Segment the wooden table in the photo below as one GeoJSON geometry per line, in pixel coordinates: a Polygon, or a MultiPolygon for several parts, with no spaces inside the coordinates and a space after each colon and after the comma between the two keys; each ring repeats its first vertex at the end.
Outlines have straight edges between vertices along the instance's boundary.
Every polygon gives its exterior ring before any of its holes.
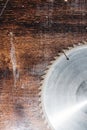
{"type": "MultiPolygon", "coordinates": [[[[80,0],[74,1],[76,0],[69,0],[67,3],[62,0],[59,2],[56,0],[53,2],[50,0],[32,0],[30,1],[12,0],[8,2],[8,3],[0,19],[0,130],[45,130],[47,129],[42,118],[42,114],[40,113],[39,100],[39,88],[41,84],[42,76],[47,67],[54,58],[56,56],[64,49],[68,47],[83,41],[86,41],[87,33],[86,35],[87,29],[87,4],[86,0],[82,3],[80,0]],[[19,72],[19,77],[16,82],[16,86],[14,86],[14,82],[13,69],[11,58],[11,37],[10,32],[14,33],[13,34],[13,43],[15,48],[15,52],[17,67],[17,72],[19,72]]],[[[4,4],[5,4],[5,0],[0,1],[0,10],[2,9],[4,4]]]]}

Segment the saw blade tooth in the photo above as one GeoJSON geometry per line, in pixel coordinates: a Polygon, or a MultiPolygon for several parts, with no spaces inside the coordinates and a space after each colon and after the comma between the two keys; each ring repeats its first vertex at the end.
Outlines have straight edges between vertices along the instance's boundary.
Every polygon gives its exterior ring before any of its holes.
{"type": "Polygon", "coordinates": [[[51,64],[47,66],[48,71],[51,66],[51,64]]]}
{"type": "MultiPolygon", "coordinates": [[[[40,92],[42,89],[42,87],[40,86],[40,87],[38,88],[40,92]]],[[[42,85],[41,83],[40,83],[41,86],[42,85]]]]}
{"type": "Polygon", "coordinates": [[[51,66],[54,62],[55,61],[50,61],[51,66]]]}
{"type": "Polygon", "coordinates": [[[68,52],[66,51],[68,50],[64,49],[62,50],[62,54],[64,54],[64,52],[68,52]]]}
{"type": "MultiPolygon", "coordinates": [[[[42,92],[41,94],[41,90],[38,95],[41,96],[42,92]]],[[[40,99],[40,101],[41,101],[41,100],[40,99]]]]}
{"type": "Polygon", "coordinates": [[[39,105],[41,108],[41,98],[39,98],[39,103],[40,101],[39,105]]]}
{"type": "Polygon", "coordinates": [[[45,75],[42,75],[43,80],[45,77],[45,75]]]}
{"type": "Polygon", "coordinates": [[[45,118],[44,122],[47,127],[48,122],[46,118],[45,118]]]}
{"type": "Polygon", "coordinates": [[[47,74],[48,70],[46,70],[44,71],[45,75],[47,74]]]}
{"type": "Polygon", "coordinates": [[[39,91],[42,91],[43,86],[45,77],[47,75],[45,75],[41,77],[40,88],[39,86],[39,91]]]}
{"type": "Polygon", "coordinates": [[[39,106],[42,112],[42,108],[41,99],[38,101],[40,101],[39,106]]]}
{"type": "Polygon", "coordinates": [[[44,83],[44,80],[42,80],[41,85],[40,89],[41,87],[41,91],[44,83]]]}
{"type": "Polygon", "coordinates": [[[45,70],[48,71],[48,65],[45,70]]]}
{"type": "Polygon", "coordinates": [[[57,60],[59,55],[58,55],[54,57],[54,60],[57,60]]]}
{"type": "Polygon", "coordinates": [[[65,51],[65,53],[69,50],[63,49],[62,51],[62,55],[65,51]]]}
{"type": "Polygon", "coordinates": [[[87,44],[87,42],[85,41],[83,41],[83,44],[87,44]]]}
{"type": "Polygon", "coordinates": [[[47,65],[45,72],[46,72],[45,76],[47,74],[49,70],[48,66],[47,65]]]}
{"type": "Polygon", "coordinates": [[[47,129],[50,129],[50,127],[47,123],[47,129]]]}
{"type": "Polygon", "coordinates": [[[77,47],[77,44],[73,44],[73,47],[77,47]]]}
{"type": "Polygon", "coordinates": [[[40,114],[44,115],[43,114],[43,112],[40,108],[40,114]]]}
{"type": "Polygon", "coordinates": [[[41,80],[44,80],[45,76],[46,75],[42,75],[41,78],[41,80]]]}
{"type": "Polygon", "coordinates": [[[78,45],[79,46],[83,45],[83,43],[81,42],[79,42],[78,45]]]}
{"type": "Polygon", "coordinates": [[[42,85],[44,81],[45,80],[41,80],[40,84],[42,85]]]}
{"type": "Polygon", "coordinates": [[[68,50],[70,50],[74,47],[70,46],[69,45],[68,50]]]}
{"type": "Polygon", "coordinates": [[[45,70],[41,76],[44,76],[46,73],[45,72],[45,70]]]}
{"type": "Polygon", "coordinates": [[[48,71],[44,70],[44,74],[48,73],[46,72],[48,71]]]}
{"type": "Polygon", "coordinates": [[[61,52],[60,51],[59,56],[63,55],[63,52],[61,52]]]}
{"type": "Polygon", "coordinates": [[[42,119],[45,119],[45,117],[43,113],[42,115],[42,119]]]}
{"type": "Polygon", "coordinates": [[[68,47],[64,47],[66,48],[64,48],[62,49],[66,51],[69,50],[68,47]]]}

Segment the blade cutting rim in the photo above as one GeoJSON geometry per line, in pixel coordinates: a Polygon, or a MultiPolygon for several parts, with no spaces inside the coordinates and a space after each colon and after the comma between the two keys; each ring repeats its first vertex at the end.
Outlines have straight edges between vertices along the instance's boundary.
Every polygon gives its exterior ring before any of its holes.
{"type": "MultiPolygon", "coordinates": [[[[41,92],[41,104],[42,108],[41,108],[43,112],[44,116],[44,117],[46,121],[51,127],[51,128],[55,130],[52,125],[50,121],[49,120],[48,115],[47,117],[47,112],[45,108],[44,101],[44,92],[47,85],[47,83],[49,79],[50,75],[52,75],[52,74],[54,70],[53,67],[54,69],[57,63],[58,65],[58,61],[59,63],[63,57],[64,59],[65,57],[62,53],[62,55],[58,57],[59,58],[54,61],[54,62],[50,67],[47,73],[43,82],[43,84],[41,88],[42,89],[41,92]]],[[[67,56],[69,57],[72,53],[73,52],[84,48],[85,49],[86,48],[87,50],[87,45],[82,45],[80,46],[76,46],[76,47],[66,51],[67,56]]],[[[65,59],[65,60],[66,60],[67,59],[65,59]]],[[[68,61],[67,60],[67,62],[68,62],[68,61]]]]}

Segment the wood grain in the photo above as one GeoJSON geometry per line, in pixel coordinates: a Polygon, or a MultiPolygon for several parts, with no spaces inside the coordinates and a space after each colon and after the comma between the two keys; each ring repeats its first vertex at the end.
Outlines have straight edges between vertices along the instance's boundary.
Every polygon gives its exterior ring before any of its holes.
{"type": "MultiPolygon", "coordinates": [[[[38,96],[41,78],[45,70],[50,63],[50,61],[54,59],[54,56],[58,55],[59,52],[63,49],[83,41],[86,41],[87,33],[86,35],[87,29],[87,1],[85,0],[83,2],[80,0],[69,0],[67,3],[62,0],[59,3],[59,0],[51,1],[53,0],[27,0],[29,1],[21,0],[10,0],[3,14],[0,18],[0,129],[3,130],[42,130],[47,129],[45,124],[41,117],[43,115],[40,113],[39,102],[39,96],[38,96]],[[10,54],[11,46],[10,42],[11,38],[9,34],[11,32],[13,32],[14,44],[16,52],[17,65],[17,69],[19,70],[20,77],[17,81],[16,87],[14,87],[13,73],[11,59],[10,54]]],[[[5,2],[5,0],[1,0],[0,3],[0,10],[2,9],[5,2]]]]}

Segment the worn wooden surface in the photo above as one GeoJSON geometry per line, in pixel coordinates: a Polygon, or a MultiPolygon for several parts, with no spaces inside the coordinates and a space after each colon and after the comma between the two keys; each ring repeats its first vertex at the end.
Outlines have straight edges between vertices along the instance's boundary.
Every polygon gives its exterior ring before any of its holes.
{"type": "MultiPolygon", "coordinates": [[[[13,0],[9,0],[8,4],[3,13],[0,17],[0,130],[46,130],[46,126],[41,118],[42,114],[40,113],[39,102],[39,98],[38,94],[39,92],[38,88],[40,87],[41,75],[43,75],[45,70],[49,64],[54,58],[62,49],[82,41],[85,41],[87,36],[86,32],[87,32],[87,0],[68,0],[68,2],[64,2],[64,0],[50,0],[13,0]],[[17,68],[19,71],[20,78],[17,80],[16,87],[14,87],[14,82],[12,66],[10,51],[11,53],[11,37],[8,33],[13,32],[13,43],[15,47],[16,56],[17,64],[17,68]]],[[[0,12],[5,4],[5,0],[0,0],[0,12]]]]}

